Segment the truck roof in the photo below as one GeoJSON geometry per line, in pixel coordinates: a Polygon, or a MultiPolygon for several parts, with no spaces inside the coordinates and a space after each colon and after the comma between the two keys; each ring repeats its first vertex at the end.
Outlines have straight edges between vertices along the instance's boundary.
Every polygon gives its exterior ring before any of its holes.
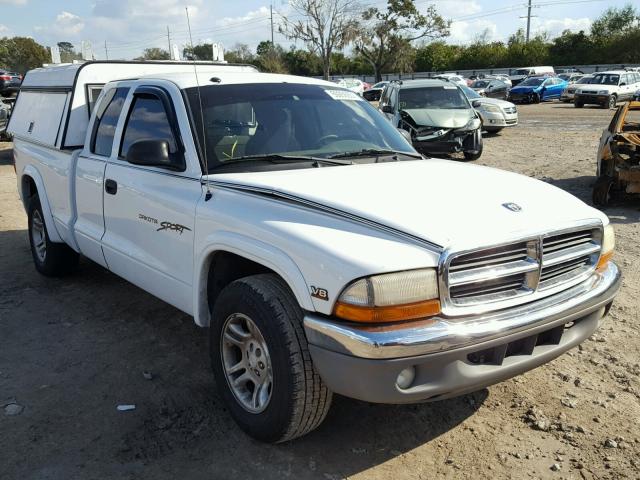
{"type": "Polygon", "coordinates": [[[252,72],[251,73],[234,71],[218,71],[214,72],[202,69],[198,64],[197,69],[197,81],[192,64],[187,72],[173,73],[156,73],[139,77],[138,80],[149,79],[167,80],[176,84],[179,88],[184,89],[199,86],[222,84],[267,83],[291,83],[323,85],[335,87],[339,87],[335,83],[307,77],[279,74],[252,72]],[[213,82],[211,78],[217,79],[213,82]]]}
{"type": "MultiPolygon", "coordinates": [[[[73,88],[80,79],[80,75],[90,78],[92,82],[104,84],[119,79],[135,78],[146,75],[164,73],[193,72],[194,62],[161,61],[90,61],[81,63],[51,65],[31,70],[27,73],[22,84],[21,88],[41,88],[45,87],[62,88],[73,88]]],[[[211,62],[195,62],[200,71],[211,73],[235,71],[240,72],[258,72],[254,66],[211,62]]]]}

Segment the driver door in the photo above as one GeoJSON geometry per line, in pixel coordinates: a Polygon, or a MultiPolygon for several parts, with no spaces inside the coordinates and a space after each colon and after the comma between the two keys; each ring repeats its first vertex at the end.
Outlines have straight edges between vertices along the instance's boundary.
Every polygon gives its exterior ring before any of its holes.
{"type": "Polygon", "coordinates": [[[104,255],[109,269],[117,274],[187,313],[192,313],[193,248],[195,228],[195,210],[202,191],[199,179],[188,173],[186,168],[178,172],[179,165],[166,167],[133,165],[126,160],[129,147],[139,140],[163,140],[168,142],[170,152],[184,164],[184,149],[171,98],[165,90],[157,87],[138,87],[133,96],[120,139],[117,157],[106,166],[104,188],[104,207],[105,233],[102,240],[104,255]]]}

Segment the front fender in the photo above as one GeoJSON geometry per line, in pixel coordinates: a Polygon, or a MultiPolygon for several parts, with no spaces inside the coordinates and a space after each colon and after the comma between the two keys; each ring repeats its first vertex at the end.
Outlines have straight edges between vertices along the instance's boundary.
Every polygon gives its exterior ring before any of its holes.
{"type": "Polygon", "coordinates": [[[28,212],[29,200],[26,196],[24,190],[24,182],[28,177],[35,183],[41,206],[44,217],[45,223],[50,241],[60,243],[64,242],[56,228],[47,195],[44,182],[39,172],[33,165],[29,164],[22,171],[18,176],[19,179],[18,184],[19,193],[26,211],[28,212]]]}
{"type": "Polygon", "coordinates": [[[272,270],[282,277],[291,289],[301,308],[311,311],[315,310],[309,291],[309,287],[296,263],[283,251],[271,245],[235,232],[225,231],[217,231],[207,237],[204,242],[207,246],[196,255],[194,269],[194,317],[196,324],[202,327],[208,326],[210,322],[210,314],[207,299],[207,285],[210,262],[213,254],[218,251],[223,251],[235,254],[260,264],[272,270]]]}

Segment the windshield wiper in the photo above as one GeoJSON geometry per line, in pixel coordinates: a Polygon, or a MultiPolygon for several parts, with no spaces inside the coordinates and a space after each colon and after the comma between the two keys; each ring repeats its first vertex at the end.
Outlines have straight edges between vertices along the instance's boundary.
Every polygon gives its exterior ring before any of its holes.
{"type": "Polygon", "coordinates": [[[386,155],[404,155],[413,158],[420,159],[424,158],[418,154],[413,154],[409,152],[404,152],[392,150],[380,149],[362,149],[355,151],[351,151],[335,154],[328,157],[330,159],[347,158],[364,157],[368,157],[386,155]]]}
{"type": "Polygon", "coordinates": [[[353,165],[353,162],[349,161],[345,161],[333,160],[325,158],[300,155],[265,154],[259,154],[255,155],[248,155],[229,159],[222,162],[217,167],[221,167],[226,165],[248,161],[266,161],[274,163],[290,163],[311,162],[317,164],[340,165],[353,165]]]}

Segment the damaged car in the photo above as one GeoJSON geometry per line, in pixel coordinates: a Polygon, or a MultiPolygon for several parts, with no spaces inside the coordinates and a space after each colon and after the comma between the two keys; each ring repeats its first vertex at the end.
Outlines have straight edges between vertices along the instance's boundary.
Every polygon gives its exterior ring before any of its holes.
{"type": "Polygon", "coordinates": [[[593,189],[593,204],[600,206],[606,206],[614,199],[640,195],[640,101],[631,101],[619,106],[608,128],[604,130],[600,142],[597,158],[597,179],[593,189]]]}
{"type": "Polygon", "coordinates": [[[424,154],[431,155],[439,155],[455,153],[463,153],[466,160],[475,160],[480,158],[483,148],[481,131],[482,121],[459,86],[446,80],[432,79],[391,82],[385,89],[380,100],[379,109],[396,127],[407,132],[415,149],[424,154]]]}

